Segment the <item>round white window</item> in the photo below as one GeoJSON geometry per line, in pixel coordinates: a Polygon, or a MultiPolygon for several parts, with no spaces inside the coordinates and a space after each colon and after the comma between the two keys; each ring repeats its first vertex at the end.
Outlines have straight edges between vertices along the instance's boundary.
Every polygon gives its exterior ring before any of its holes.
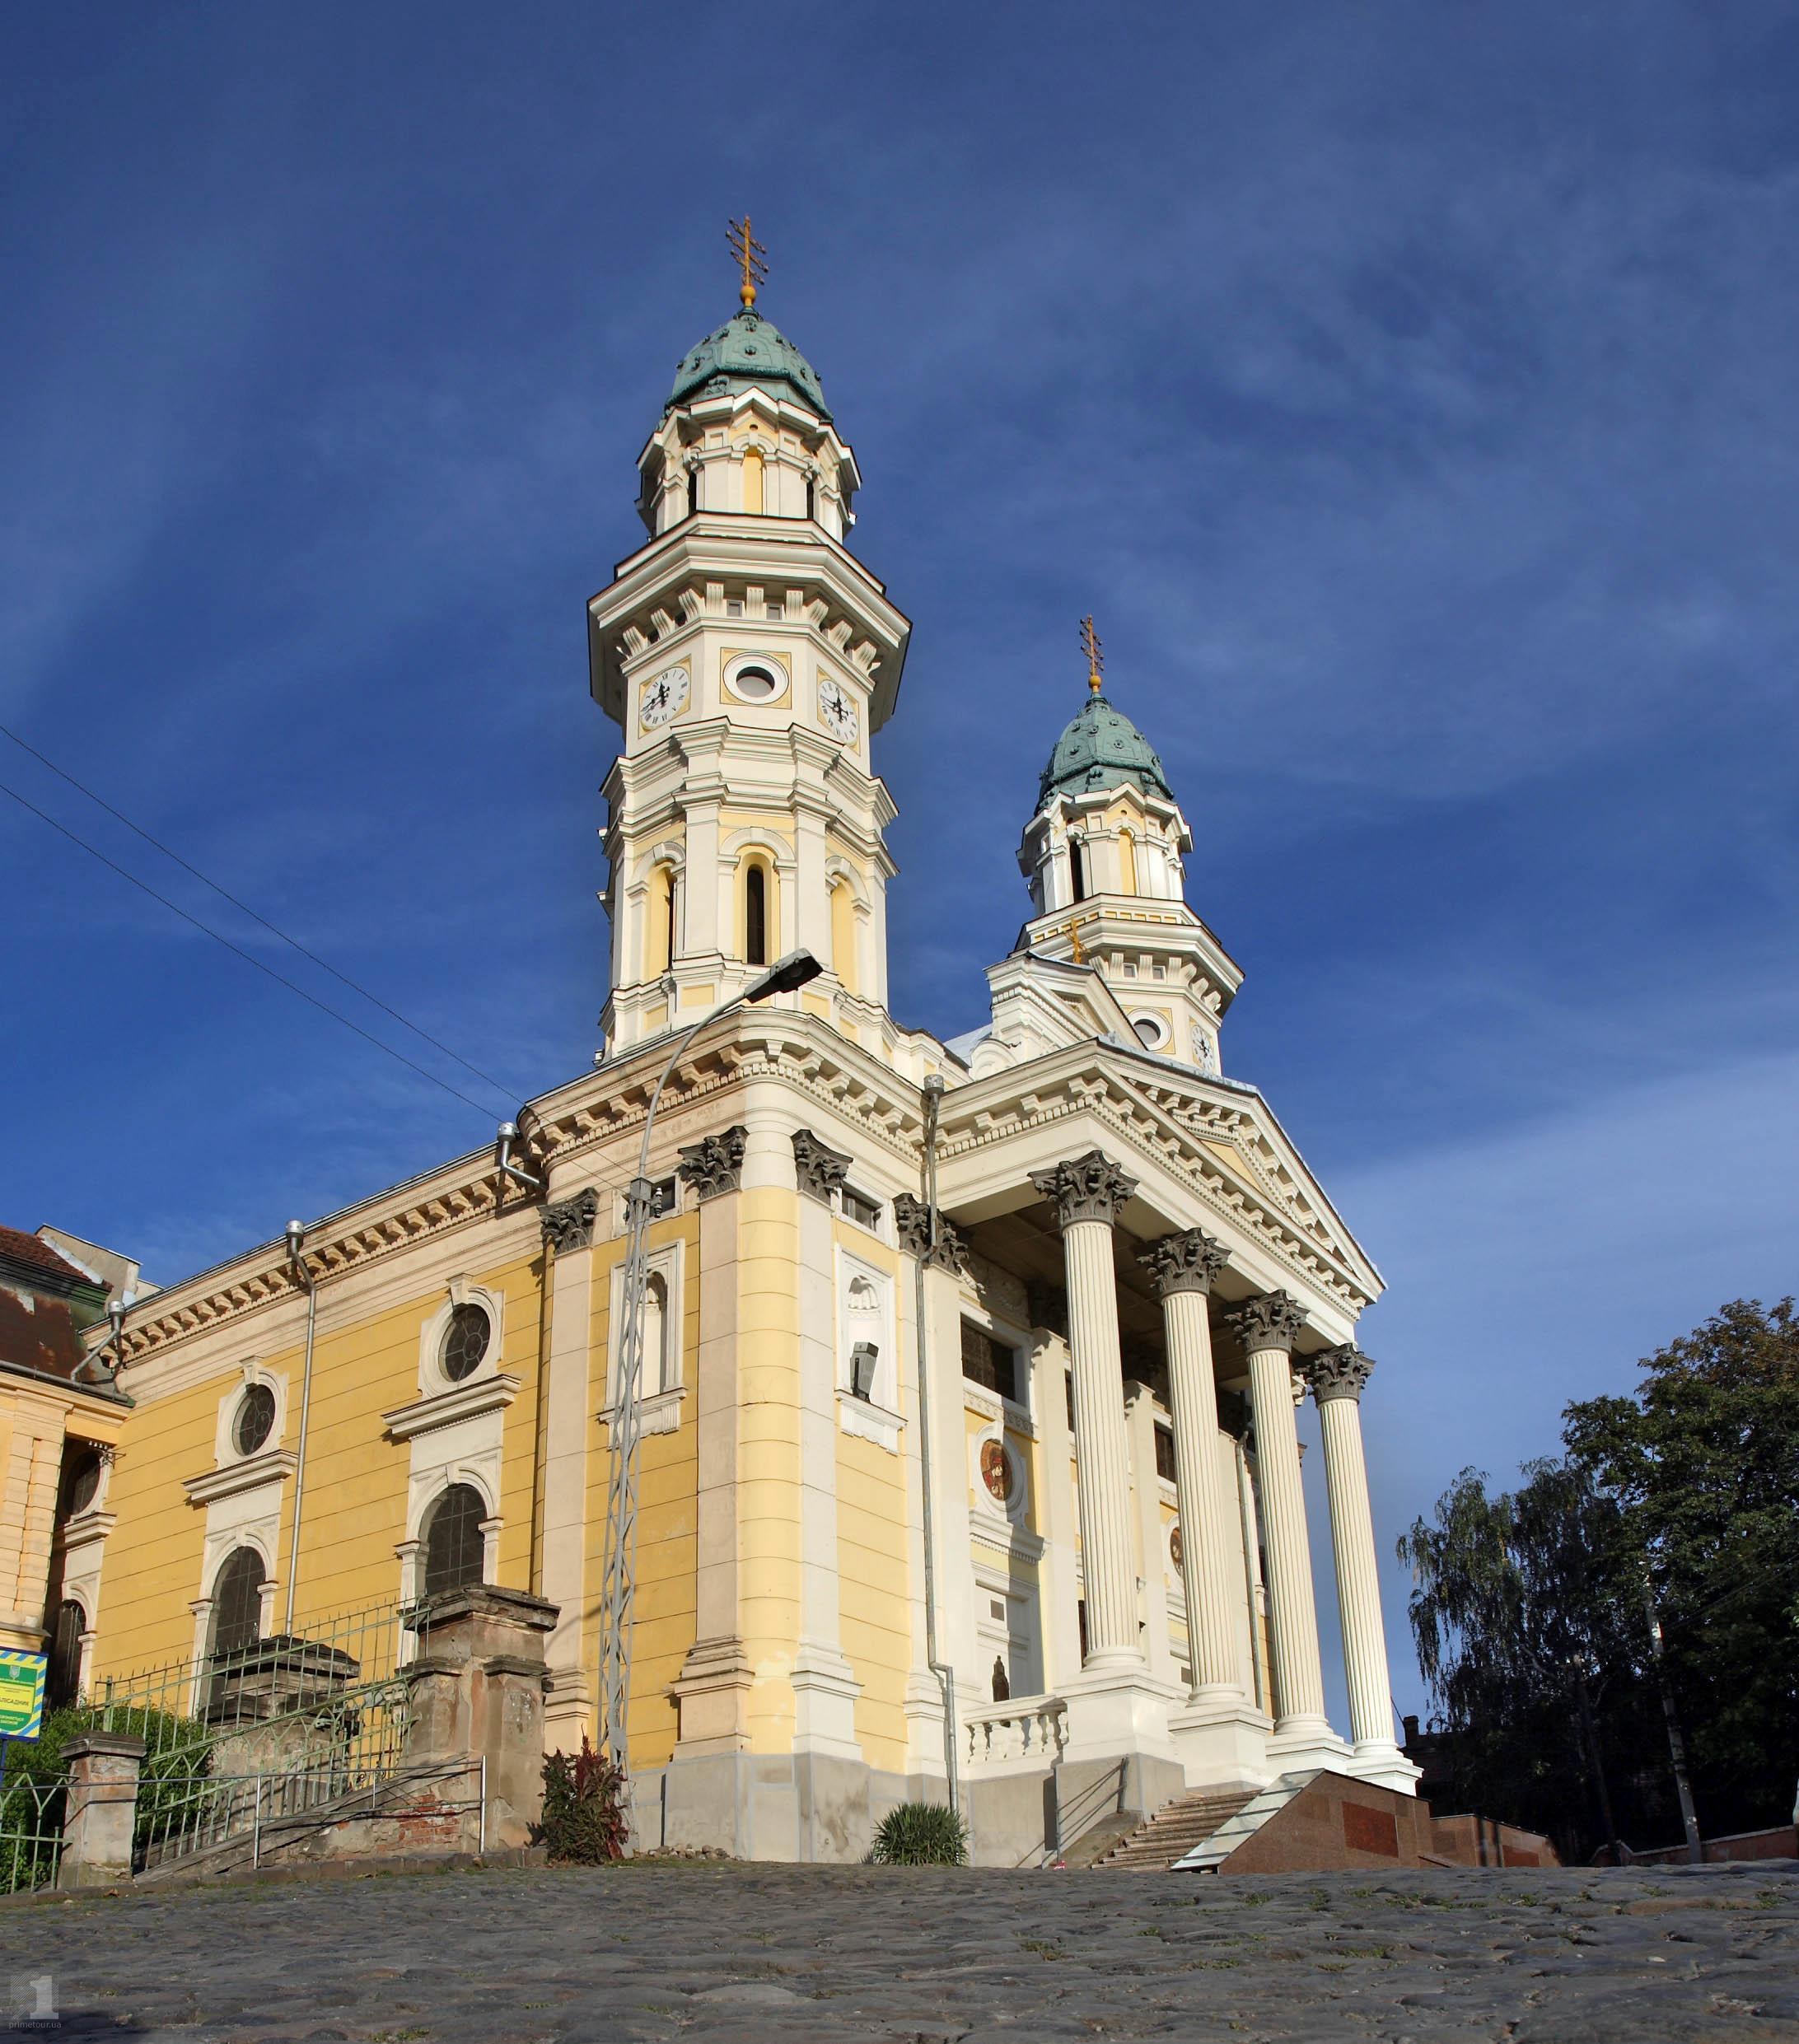
{"type": "Polygon", "coordinates": [[[784,668],[772,659],[751,657],[733,660],[725,671],[724,680],[727,692],[741,701],[755,705],[772,702],[786,692],[788,681],[784,668]]]}
{"type": "Polygon", "coordinates": [[[1150,1049],[1159,1049],[1166,1041],[1167,1034],[1165,1025],[1157,1017],[1146,1013],[1133,1017],[1133,1025],[1142,1043],[1150,1049]]]}

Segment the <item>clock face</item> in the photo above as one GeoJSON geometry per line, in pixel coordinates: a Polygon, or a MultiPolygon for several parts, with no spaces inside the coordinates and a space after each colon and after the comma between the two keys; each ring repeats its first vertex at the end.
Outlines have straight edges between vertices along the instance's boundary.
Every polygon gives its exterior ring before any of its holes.
{"type": "Polygon", "coordinates": [[[818,694],[820,718],[828,730],[842,742],[848,743],[855,740],[860,726],[857,707],[840,684],[827,676],[820,680],[818,694]]]}
{"type": "Polygon", "coordinates": [[[665,670],[644,688],[639,715],[643,729],[654,730],[669,722],[685,704],[690,684],[687,669],[678,665],[665,670]]]}

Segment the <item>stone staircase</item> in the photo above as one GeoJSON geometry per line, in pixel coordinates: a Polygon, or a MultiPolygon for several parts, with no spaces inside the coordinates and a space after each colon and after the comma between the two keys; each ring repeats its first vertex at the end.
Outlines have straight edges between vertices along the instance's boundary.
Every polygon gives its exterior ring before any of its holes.
{"type": "Polygon", "coordinates": [[[1189,1852],[1201,1846],[1255,1799],[1253,1791],[1196,1791],[1175,1799],[1094,1862],[1096,1869],[1138,1871],[1167,1871],[1189,1852]]]}

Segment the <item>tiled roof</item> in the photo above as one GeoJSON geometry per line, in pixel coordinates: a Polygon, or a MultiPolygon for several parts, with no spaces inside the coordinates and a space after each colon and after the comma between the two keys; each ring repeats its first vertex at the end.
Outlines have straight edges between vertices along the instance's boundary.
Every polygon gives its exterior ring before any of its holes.
{"type": "Polygon", "coordinates": [[[16,1262],[32,1267],[63,1280],[90,1285],[92,1281],[87,1274],[72,1264],[49,1244],[36,1235],[0,1225],[0,1254],[16,1262]]]}

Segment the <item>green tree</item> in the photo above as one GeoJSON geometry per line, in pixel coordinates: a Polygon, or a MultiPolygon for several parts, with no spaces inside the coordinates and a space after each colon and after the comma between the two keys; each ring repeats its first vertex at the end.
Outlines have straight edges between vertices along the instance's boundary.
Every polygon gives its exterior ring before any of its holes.
{"type": "Polygon", "coordinates": [[[1545,1459],[1526,1466],[1516,1491],[1491,1494],[1484,1472],[1465,1469],[1438,1500],[1432,1522],[1419,1519],[1398,1544],[1414,1576],[1409,1613],[1421,1664],[1446,1738],[1457,1803],[1551,1834],[1567,1858],[1584,1857],[1641,1813],[1642,1785],[1624,1759],[1637,1746],[1642,1702],[1638,1651],[1647,1645],[1638,1593],[1621,1562],[1619,1510],[1580,1467],[1545,1459]]]}
{"type": "Polygon", "coordinates": [[[1580,1401],[1567,1408],[1563,1434],[1571,1458],[1618,1506],[1619,1550],[1648,1575],[1665,1636],[1668,1673],[1689,1748],[1701,1828],[1711,1836],[1778,1822],[1791,1807],[1799,1765],[1799,1323],[1790,1297],[1766,1309],[1756,1300],[1731,1302],[1702,1327],[1646,1359],[1636,1396],[1580,1401]]]}

